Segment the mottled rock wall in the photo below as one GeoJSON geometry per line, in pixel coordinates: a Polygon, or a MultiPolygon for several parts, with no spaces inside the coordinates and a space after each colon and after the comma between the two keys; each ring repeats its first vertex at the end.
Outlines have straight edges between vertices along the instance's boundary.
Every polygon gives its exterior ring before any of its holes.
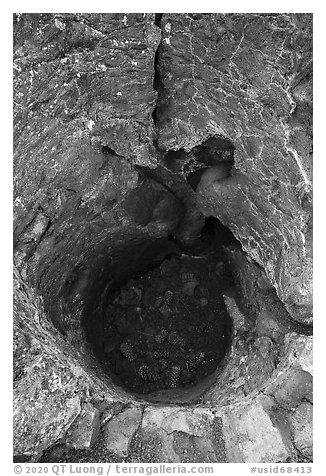
{"type": "Polygon", "coordinates": [[[89,350],[85,344],[78,349],[72,347],[60,334],[49,321],[44,309],[43,302],[31,288],[25,284],[17,272],[15,272],[14,281],[14,395],[13,404],[14,430],[14,453],[19,455],[40,453],[59,440],[64,436],[67,430],[81,412],[83,406],[89,402],[101,402],[101,396],[105,394],[106,402],[118,397],[123,401],[128,399],[124,391],[115,389],[108,378],[99,373],[95,360],[91,358],[89,350]]]}
{"type": "Polygon", "coordinates": [[[312,187],[312,142],[312,14],[164,14],[161,23],[163,36],[158,55],[158,68],[160,81],[158,111],[158,145],[164,149],[184,149],[188,151],[212,136],[228,137],[235,145],[235,161],[234,178],[225,183],[203,186],[200,190],[207,213],[216,216],[231,229],[249,255],[263,267],[293,318],[303,322],[311,322],[312,292],[312,187]]]}
{"type": "Polygon", "coordinates": [[[15,289],[15,361],[16,369],[14,386],[15,438],[15,454],[39,452],[60,438],[91,398],[90,393],[101,399],[101,394],[107,401],[113,393],[116,399],[124,399],[124,392],[114,389],[110,381],[99,370],[81,329],[81,321],[98,317],[98,305],[110,285],[118,283],[172,250],[166,238],[177,226],[183,215],[183,204],[165,187],[134,168],[134,163],[149,167],[155,163],[153,111],[157,94],[153,88],[154,56],[161,32],[154,24],[154,15],[84,14],[23,14],[14,17],[14,238],[18,285],[15,289]],[[34,420],[40,420],[41,426],[36,428],[34,420]],[[39,299],[34,289],[44,297],[39,299]],[[65,336],[64,341],[55,327],[65,336]]]}
{"type": "Polygon", "coordinates": [[[67,154],[67,149],[73,150],[74,141],[84,141],[89,144],[109,145],[118,154],[129,157],[143,164],[152,162],[151,142],[154,132],[151,116],[156,100],[156,93],[153,89],[154,65],[154,54],[160,40],[160,31],[154,24],[154,14],[26,14],[15,17],[15,68],[17,81],[15,87],[17,114],[17,131],[20,147],[31,147],[30,136],[38,134],[38,149],[32,148],[36,166],[45,152],[50,160],[55,175],[57,159],[63,154],[72,161],[72,157],[67,154]],[[51,144],[45,139],[51,135],[52,140],[65,128],[65,141],[51,144]]]}
{"type": "MultiPolygon", "coordinates": [[[[64,437],[74,447],[80,448],[74,439],[87,419],[88,432],[82,444],[91,446],[102,401],[134,401],[132,397],[115,388],[100,370],[85,341],[80,322],[86,317],[97,320],[108,290],[150,263],[158,262],[173,250],[168,235],[187,241],[196,237],[203,223],[203,214],[216,216],[233,231],[247,253],[263,268],[292,317],[300,322],[311,323],[311,63],[311,15],[259,14],[162,15],[160,28],[154,24],[155,14],[22,14],[14,17],[14,228],[16,277],[14,414],[15,418],[15,454],[38,455],[64,437]],[[200,183],[196,194],[177,172],[168,171],[163,162],[165,151],[182,149],[186,153],[213,136],[234,145],[235,168],[225,182],[200,183]]],[[[203,462],[209,453],[212,461],[252,461],[254,451],[233,448],[242,444],[235,429],[227,442],[228,428],[238,425],[229,415],[234,411],[230,408],[224,412],[227,457],[214,455],[215,440],[200,442],[201,435],[170,435],[159,461],[168,453],[178,461],[185,461],[187,448],[195,448],[203,462]]],[[[306,418],[310,410],[293,410],[292,423],[299,446],[310,456],[311,449],[300,429],[300,414],[306,418]]],[[[127,455],[131,439],[139,424],[139,410],[119,451],[127,455]]],[[[279,457],[283,462],[293,451],[284,448],[280,437],[279,457]]],[[[267,442],[260,461],[274,461],[270,449],[267,442]]],[[[211,392],[217,402],[230,402],[230,393],[216,396],[214,387],[211,392]]],[[[101,425],[121,411],[120,407],[109,416],[101,409],[101,425]]],[[[242,382],[238,381],[240,389],[234,398],[243,398],[242,382]]],[[[145,418],[144,435],[152,422],[145,418]]],[[[258,414],[267,412],[258,405],[258,414]]],[[[248,437],[243,424],[240,431],[248,437]]]]}
{"type": "MultiPolygon", "coordinates": [[[[159,148],[167,150],[191,149],[213,136],[229,138],[235,146],[235,166],[232,179],[222,183],[201,184],[198,193],[203,211],[216,216],[231,229],[248,253],[262,266],[294,319],[310,324],[312,300],[311,122],[312,102],[311,45],[311,14],[258,14],[240,15],[202,14],[164,14],[161,20],[162,42],[160,30],[154,23],[154,14],[43,14],[17,15],[15,22],[15,169],[15,238],[21,259],[28,260],[36,286],[41,286],[41,278],[34,275],[35,268],[52,270],[55,260],[58,270],[73,254],[69,247],[75,248],[75,240],[79,234],[80,259],[70,267],[83,262],[90,234],[95,237],[93,247],[106,240],[99,236],[119,223],[125,229],[127,220],[118,205],[126,193],[137,186],[140,178],[131,163],[154,168],[158,158],[155,147],[156,134],[152,114],[155,108],[158,90],[158,103],[155,113],[159,148]],[[154,58],[157,47],[157,73],[154,80],[154,58]],[[76,223],[68,225],[70,213],[76,223]],[[50,232],[55,228],[59,236],[50,232]]],[[[43,282],[50,282],[45,274],[43,282]]]]}
{"type": "Polygon", "coordinates": [[[153,88],[154,56],[161,34],[154,23],[152,14],[98,14],[86,15],[26,14],[15,17],[15,68],[14,215],[15,261],[27,279],[42,292],[47,305],[52,312],[51,317],[61,331],[78,328],[78,317],[82,304],[74,302],[74,311],[66,316],[64,298],[70,295],[70,303],[92,287],[96,291],[106,282],[125,278],[152,260],[157,251],[152,243],[174,231],[183,215],[183,205],[168,189],[134,169],[133,163],[152,166],[155,162],[153,110],[155,106],[157,93],[153,88]]]}

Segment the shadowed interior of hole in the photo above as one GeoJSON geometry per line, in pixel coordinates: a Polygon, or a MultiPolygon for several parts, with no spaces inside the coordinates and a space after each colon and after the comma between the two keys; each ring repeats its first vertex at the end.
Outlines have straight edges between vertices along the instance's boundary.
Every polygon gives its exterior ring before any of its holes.
{"type": "Polygon", "coordinates": [[[223,255],[222,245],[236,241],[232,233],[215,218],[211,217],[206,220],[200,239],[190,250],[175,244],[174,250],[158,262],[153,261],[137,273],[127,276],[110,290],[105,297],[105,303],[97,320],[89,319],[85,326],[86,334],[105,373],[109,375],[114,383],[137,397],[159,402],[190,401],[200,396],[213,382],[224,363],[232,338],[232,322],[226,310],[223,299],[223,292],[232,285],[232,278],[223,255]]]}
{"type": "Polygon", "coordinates": [[[229,157],[229,160],[233,160],[233,157],[235,148],[233,144],[230,139],[223,137],[211,137],[201,145],[197,146],[193,149],[193,153],[199,162],[203,163],[204,165],[209,166],[215,165],[217,162],[225,160],[225,156],[229,157]]]}
{"type": "Polygon", "coordinates": [[[173,173],[180,173],[184,176],[194,191],[199,182],[204,171],[212,167],[222,167],[225,172],[226,176],[230,175],[230,171],[234,163],[234,154],[235,148],[232,142],[227,138],[220,136],[210,138],[203,143],[195,147],[189,152],[182,149],[174,151],[169,151],[162,155],[162,164],[173,173]]]}

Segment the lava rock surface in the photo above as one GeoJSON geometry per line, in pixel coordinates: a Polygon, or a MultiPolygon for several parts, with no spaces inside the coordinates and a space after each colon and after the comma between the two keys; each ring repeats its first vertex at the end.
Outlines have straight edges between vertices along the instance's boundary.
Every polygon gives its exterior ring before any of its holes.
{"type": "MultiPolygon", "coordinates": [[[[73,462],[310,462],[312,458],[312,335],[312,156],[312,14],[131,14],[32,14],[14,15],[14,295],[14,452],[16,461],[73,462]],[[213,216],[229,227],[245,252],[228,253],[240,306],[234,290],[225,290],[224,303],[236,329],[225,369],[197,404],[152,405],[117,386],[102,367],[86,337],[92,327],[94,338],[103,329],[103,309],[108,310],[108,297],[132,278],[138,279],[150,265],[153,269],[183,245],[199,238],[206,216],[213,216]],[[230,176],[220,180],[212,173],[196,177],[193,184],[187,182],[188,175],[221,159],[231,162],[230,176]],[[124,433],[115,446],[111,444],[122,422],[124,433]]],[[[213,289],[210,296],[197,294],[201,286],[194,287],[194,296],[186,296],[197,311],[206,298],[212,310],[213,289]]],[[[122,343],[128,341],[130,322],[121,320],[116,330],[122,343]]],[[[181,347],[174,346],[173,368],[182,354],[181,347]]],[[[104,336],[108,351],[115,343],[108,331],[104,336]]],[[[161,315],[173,335],[172,321],[153,306],[161,315]]],[[[187,341],[190,335],[183,336],[179,320],[176,334],[187,341]]],[[[208,371],[203,361],[197,373],[208,371]]],[[[148,389],[157,383],[142,380],[148,389]]],[[[104,353],[103,338],[97,349],[104,353]]],[[[207,353],[201,345],[193,351],[207,353]]],[[[180,302],[170,301],[180,311],[180,302]]],[[[150,345],[145,334],[143,347],[150,345]]]]}
{"type": "Polygon", "coordinates": [[[159,146],[164,149],[189,151],[213,136],[228,138],[234,145],[235,170],[232,179],[202,187],[199,191],[208,214],[216,216],[231,229],[249,255],[266,270],[268,276],[293,318],[306,323],[312,323],[312,49],[312,15],[302,14],[163,14],[160,24],[163,38],[158,51],[159,93],[157,110],[159,146]]]}

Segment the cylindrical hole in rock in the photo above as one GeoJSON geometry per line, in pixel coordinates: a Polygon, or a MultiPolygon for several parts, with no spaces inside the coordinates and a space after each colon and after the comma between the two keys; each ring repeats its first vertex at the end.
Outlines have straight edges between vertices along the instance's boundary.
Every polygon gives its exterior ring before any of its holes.
{"type": "Polygon", "coordinates": [[[200,240],[192,249],[181,249],[173,256],[163,260],[160,265],[146,270],[121,284],[118,289],[106,296],[107,301],[101,321],[101,326],[96,325],[97,354],[106,373],[110,375],[114,383],[146,400],[172,402],[174,394],[188,394],[186,401],[190,401],[194,396],[200,396],[203,391],[207,389],[223,365],[232,340],[232,321],[227,312],[223,298],[224,291],[233,285],[232,278],[223,255],[222,245],[235,240],[231,232],[215,218],[208,218],[200,240]]]}

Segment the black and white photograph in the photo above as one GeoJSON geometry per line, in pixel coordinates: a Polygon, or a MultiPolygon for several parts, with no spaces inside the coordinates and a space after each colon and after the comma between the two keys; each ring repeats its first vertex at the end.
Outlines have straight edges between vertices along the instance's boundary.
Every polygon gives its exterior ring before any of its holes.
{"type": "MultiPolygon", "coordinates": [[[[105,13],[13,13],[13,25],[13,407],[13,467],[16,474],[28,474],[27,468],[41,468],[40,473],[57,474],[117,474],[121,472],[173,472],[221,474],[222,463],[248,463],[241,475],[263,472],[311,472],[313,459],[313,173],[312,156],[313,130],[313,13],[231,13],[105,13]]],[[[50,10],[56,5],[42,5],[50,10]]]]}

